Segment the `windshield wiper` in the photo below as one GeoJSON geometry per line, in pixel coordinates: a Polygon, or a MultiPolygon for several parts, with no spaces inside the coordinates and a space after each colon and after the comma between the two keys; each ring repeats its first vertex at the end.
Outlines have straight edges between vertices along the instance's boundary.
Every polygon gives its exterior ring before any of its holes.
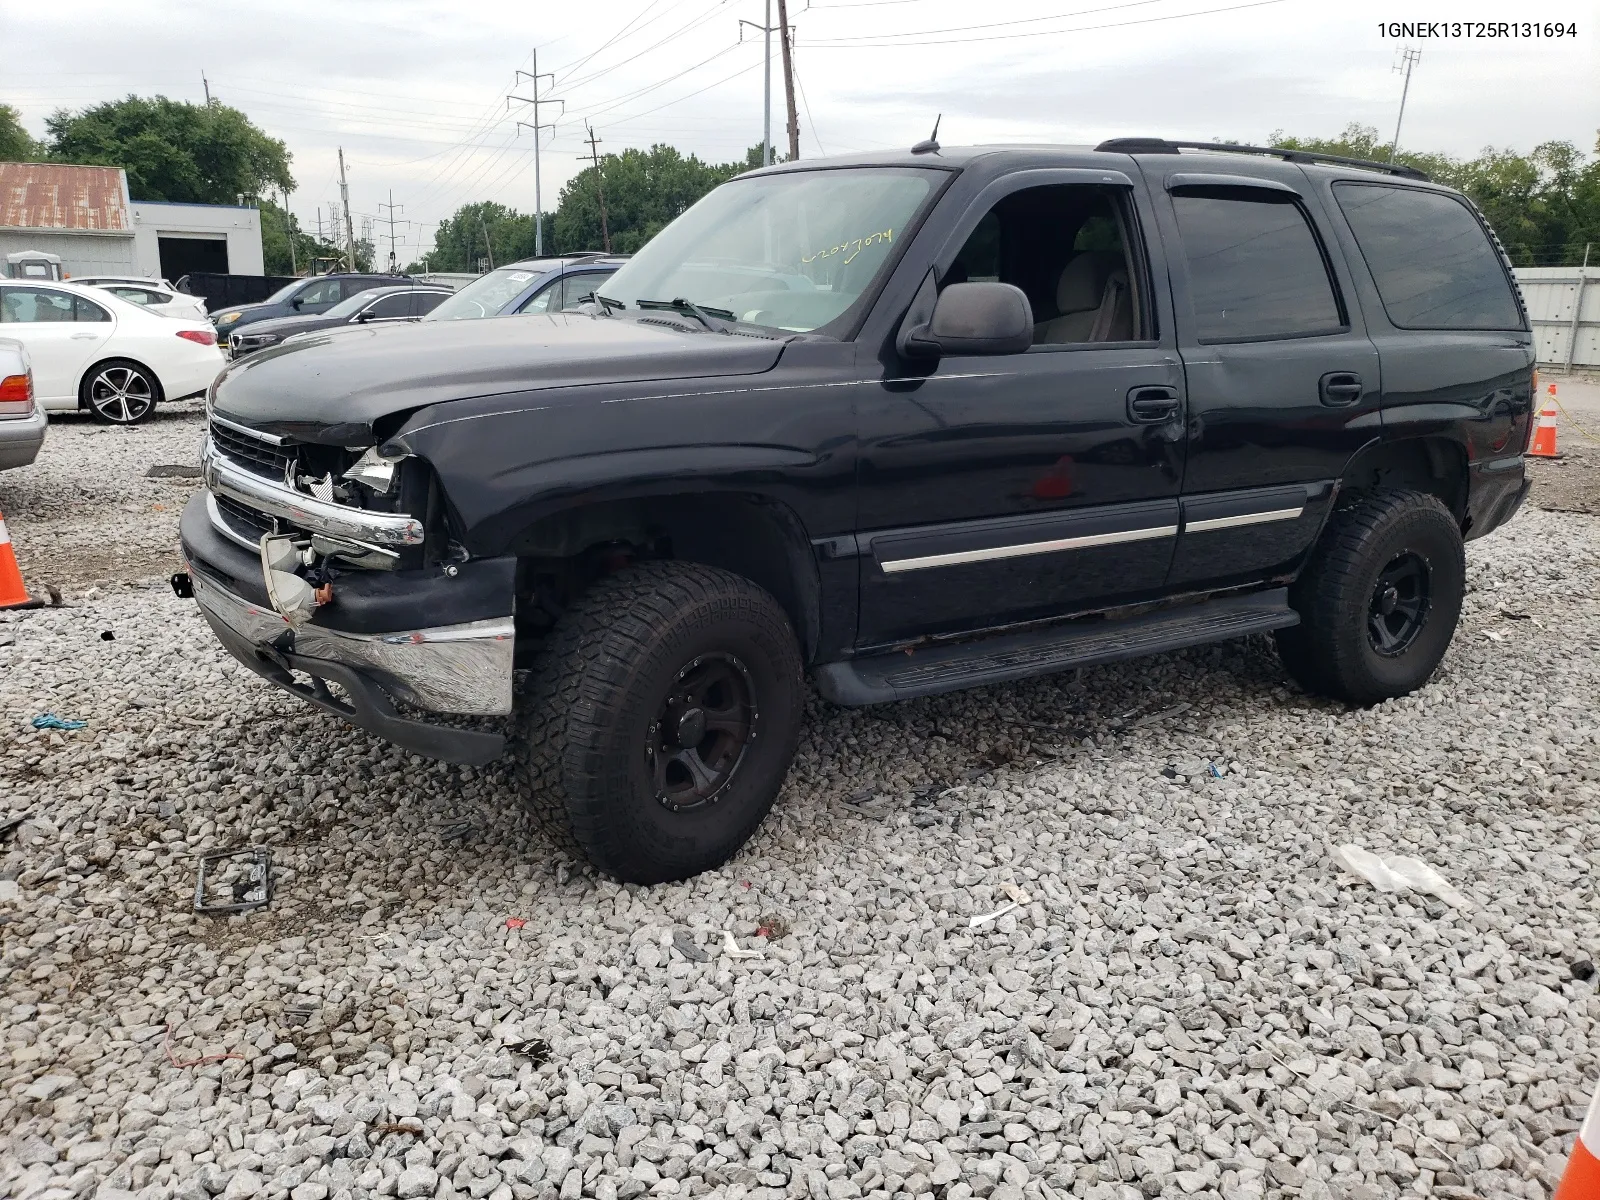
{"type": "Polygon", "coordinates": [[[600,304],[606,312],[621,311],[626,308],[626,303],[605,296],[597,292],[593,292],[586,296],[581,298],[580,302],[592,299],[600,304]]]}
{"type": "Polygon", "coordinates": [[[685,298],[679,297],[669,301],[655,300],[636,300],[636,306],[641,309],[668,310],[695,317],[709,330],[716,332],[729,332],[724,326],[714,323],[713,317],[730,322],[737,320],[734,312],[726,309],[702,307],[685,298]]]}

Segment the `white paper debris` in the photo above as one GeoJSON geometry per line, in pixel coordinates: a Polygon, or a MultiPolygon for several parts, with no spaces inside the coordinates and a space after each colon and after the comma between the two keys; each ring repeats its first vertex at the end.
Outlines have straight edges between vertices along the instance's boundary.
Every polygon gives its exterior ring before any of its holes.
{"type": "Polygon", "coordinates": [[[723,930],[723,950],[729,957],[737,959],[758,958],[763,957],[762,951],[755,949],[741,949],[730,931],[723,930]]]}
{"type": "Polygon", "coordinates": [[[972,916],[969,920],[969,928],[975,928],[994,920],[1019,907],[1016,902],[1010,902],[994,912],[988,914],[972,916]]]}
{"type": "Polygon", "coordinates": [[[1381,891],[1389,893],[1415,891],[1433,895],[1457,908],[1471,907],[1470,900],[1454,888],[1436,870],[1416,858],[1405,856],[1392,856],[1385,858],[1354,844],[1345,844],[1332,849],[1331,856],[1338,865],[1369,882],[1381,891]]]}

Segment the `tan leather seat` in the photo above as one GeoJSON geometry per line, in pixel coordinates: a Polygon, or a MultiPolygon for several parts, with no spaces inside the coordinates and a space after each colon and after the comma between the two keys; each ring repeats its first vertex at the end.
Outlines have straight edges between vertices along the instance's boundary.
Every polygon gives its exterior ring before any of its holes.
{"type": "Polygon", "coordinates": [[[1035,344],[1058,344],[1129,340],[1132,335],[1131,307],[1127,276],[1122,255],[1106,251],[1085,251],[1072,258],[1063,269],[1056,288],[1057,317],[1035,325],[1035,344]]]}

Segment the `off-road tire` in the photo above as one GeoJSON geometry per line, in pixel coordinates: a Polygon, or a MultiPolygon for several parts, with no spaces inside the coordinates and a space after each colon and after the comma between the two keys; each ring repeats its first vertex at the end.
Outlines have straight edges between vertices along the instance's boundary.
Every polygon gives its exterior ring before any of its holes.
{"type": "Polygon", "coordinates": [[[1290,603],[1301,615],[1301,624],[1275,633],[1279,656],[1291,676],[1306,690],[1363,706],[1408,694],[1427,682],[1446,653],[1458,621],[1465,588],[1465,562],[1462,536],[1456,520],[1435,496],[1412,491],[1380,491],[1353,495],[1336,509],[1312,554],[1310,563],[1290,590],[1290,603]],[[1387,655],[1379,651],[1368,624],[1380,578],[1393,563],[1413,558],[1425,565],[1427,596],[1419,626],[1402,649],[1387,655]]]}
{"type": "Polygon", "coordinates": [[[632,567],[597,582],[562,615],[534,664],[532,692],[521,713],[529,802],[602,872],[627,882],[647,884],[683,879],[723,864],[747,841],[772,806],[794,755],[803,713],[802,659],[785,612],[771,595],[747,579],[723,570],[691,563],[653,562],[632,567]],[[658,799],[645,752],[650,725],[682,669],[707,655],[733,656],[747,673],[755,703],[754,734],[717,800],[700,808],[673,812],[658,799]]]}

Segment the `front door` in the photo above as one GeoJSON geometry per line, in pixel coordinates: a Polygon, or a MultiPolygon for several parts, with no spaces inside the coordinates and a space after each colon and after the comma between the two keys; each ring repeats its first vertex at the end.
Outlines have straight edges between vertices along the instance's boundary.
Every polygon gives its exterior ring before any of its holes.
{"type": "Polygon", "coordinates": [[[1028,295],[1036,320],[1034,346],[1006,356],[947,356],[931,367],[909,360],[888,362],[883,379],[861,389],[858,539],[861,568],[859,646],[871,647],[932,633],[957,633],[1144,599],[1160,592],[1176,540],[1183,459],[1183,374],[1171,333],[1159,339],[1138,210],[1131,181],[1103,182],[1114,173],[1093,172],[1096,183],[1067,182],[1090,172],[1050,171],[998,182],[978,197],[933,266],[937,284],[990,279],[1015,284],[1028,295]]]}
{"type": "Polygon", "coordinates": [[[71,293],[47,287],[0,285],[0,336],[20,342],[27,351],[34,377],[35,391],[43,405],[54,410],[77,408],[78,388],[84,370],[116,326],[105,309],[71,293]]]}
{"type": "Polygon", "coordinates": [[[1202,590],[1288,576],[1297,568],[1321,527],[1346,462],[1381,433],[1379,359],[1362,321],[1348,269],[1333,238],[1325,234],[1325,214],[1298,165],[1262,162],[1262,177],[1200,173],[1191,155],[1141,158],[1161,215],[1189,403],[1188,453],[1183,496],[1183,525],[1168,590],[1202,590]]]}

